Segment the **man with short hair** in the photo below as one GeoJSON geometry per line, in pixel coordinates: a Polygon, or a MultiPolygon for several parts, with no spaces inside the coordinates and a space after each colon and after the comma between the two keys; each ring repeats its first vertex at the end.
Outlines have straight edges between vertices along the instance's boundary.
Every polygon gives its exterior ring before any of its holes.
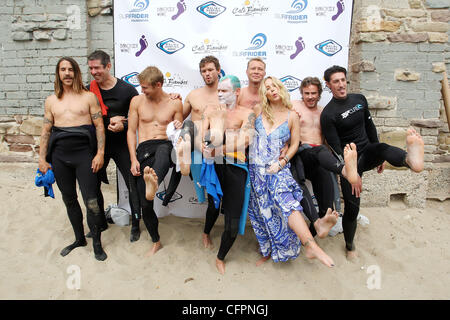
{"type": "MultiPolygon", "coordinates": [[[[220,246],[216,259],[216,266],[220,274],[225,274],[225,256],[231,248],[239,231],[242,213],[246,215],[245,204],[246,198],[245,194],[248,175],[248,164],[246,154],[246,149],[251,141],[254,126],[255,114],[251,109],[237,105],[237,101],[240,91],[240,81],[236,76],[228,75],[220,79],[218,86],[218,95],[219,105],[210,105],[204,110],[203,122],[204,142],[202,148],[207,161],[214,159],[214,169],[217,175],[223,194],[221,201],[224,209],[225,224],[220,246]]],[[[219,215],[219,206],[217,201],[208,201],[208,205],[203,236],[204,247],[208,247],[212,244],[209,234],[219,215]]],[[[241,220],[245,224],[245,219],[241,220]]]]}
{"type": "Polygon", "coordinates": [[[171,160],[172,142],[167,138],[166,130],[169,123],[176,120],[181,124],[183,117],[183,110],[181,101],[172,99],[169,94],[161,90],[165,79],[162,73],[157,67],[151,66],[143,70],[138,76],[143,94],[134,97],[131,102],[128,120],[127,142],[131,160],[131,172],[137,179],[138,193],[144,222],[152,239],[153,245],[148,255],[153,255],[162,247],[158,230],[158,219],[153,207],[153,201],[159,185],[164,179],[172,164],[171,160]],[[137,137],[139,144],[136,150],[137,137]],[[138,129],[138,137],[135,133],[138,129]]]}
{"type": "MultiPolygon", "coordinates": [[[[407,130],[406,145],[407,151],[384,143],[378,143],[377,131],[370,114],[365,96],[361,94],[352,94],[347,92],[347,69],[336,65],[325,70],[324,77],[326,84],[331,90],[333,97],[322,112],[320,119],[322,131],[328,144],[337,155],[342,156],[344,147],[350,143],[355,143],[357,148],[357,169],[361,178],[363,172],[376,168],[379,174],[384,170],[384,161],[388,161],[392,166],[409,168],[415,172],[422,172],[424,165],[424,143],[422,137],[412,128],[407,130]]],[[[351,184],[345,179],[341,179],[341,186],[345,206],[343,220],[344,235],[348,259],[353,259],[357,256],[353,242],[356,231],[360,200],[359,196],[361,191],[362,181],[360,177],[357,184],[351,184]]]]}
{"type": "Polygon", "coordinates": [[[327,236],[330,229],[336,222],[337,216],[333,216],[332,210],[334,198],[333,178],[330,174],[330,172],[340,175],[355,184],[358,180],[358,176],[356,168],[356,157],[357,159],[356,146],[353,144],[347,145],[344,149],[344,159],[339,159],[333,156],[329,150],[324,144],[322,132],[320,125],[320,118],[323,108],[318,105],[322,91],[322,86],[320,80],[316,77],[307,77],[302,80],[299,90],[302,96],[302,100],[296,100],[292,101],[293,107],[299,116],[300,126],[300,139],[301,143],[298,151],[292,162],[295,169],[299,184],[302,186],[306,203],[302,204],[308,217],[311,222],[311,232],[314,236],[317,232],[319,237],[323,238],[327,236]],[[319,212],[317,213],[314,207],[310,193],[305,184],[305,179],[310,179],[319,207],[319,212]]]}
{"type": "Polygon", "coordinates": [[[86,208],[88,225],[92,235],[95,258],[101,261],[105,260],[107,256],[102,247],[100,229],[102,212],[98,204],[97,194],[98,186],[98,178],[97,173],[103,166],[105,136],[100,105],[95,95],[89,92],[83,85],[81,72],[78,64],[73,58],[63,57],[57,63],[55,75],[55,93],[45,100],[44,121],[40,141],[39,166],[40,171],[45,174],[48,169],[53,169],[56,182],[61,192],[66,209],[75,234],[75,242],[61,250],[60,255],[65,256],[71,252],[74,248],[88,245],[84,234],[82,210],[77,199],[76,180],[79,185],[86,208]]]}
{"type": "Polygon", "coordinates": [[[264,61],[260,58],[253,58],[248,61],[246,73],[248,78],[248,86],[241,89],[239,96],[238,106],[239,105],[252,109],[253,107],[261,102],[258,91],[261,83],[266,75],[266,65],[264,61]]]}
{"type": "MultiPolygon", "coordinates": [[[[185,99],[183,107],[183,118],[184,120],[183,127],[177,147],[177,158],[180,164],[181,172],[184,175],[191,173],[197,197],[199,203],[205,202],[204,190],[199,184],[202,161],[202,151],[203,137],[202,119],[205,109],[210,105],[215,106],[219,105],[217,93],[217,89],[220,71],[220,64],[218,59],[213,56],[205,56],[199,63],[199,70],[205,84],[204,86],[193,90],[189,93],[185,99]],[[190,120],[186,118],[190,115],[190,120]]],[[[213,201],[212,197],[208,195],[208,203],[213,201]]]]}
{"type": "MultiPolygon", "coordinates": [[[[129,202],[131,211],[132,221],[130,236],[130,242],[138,241],[140,237],[139,220],[140,222],[140,210],[136,187],[136,181],[130,171],[131,163],[127,142],[127,121],[131,99],[138,94],[136,88],[132,85],[111,75],[111,63],[110,56],[105,52],[101,50],[97,50],[88,55],[88,63],[90,72],[94,79],[88,87],[88,89],[96,94],[102,106],[106,140],[105,147],[104,165],[102,169],[105,176],[110,159],[113,159],[125,182],[126,186],[129,191],[129,202]]],[[[102,193],[99,185],[99,192],[98,197],[101,210],[104,210],[104,201],[102,193]]],[[[106,219],[103,214],[103,229],[107,229],[107,224],[106,219]]]]}

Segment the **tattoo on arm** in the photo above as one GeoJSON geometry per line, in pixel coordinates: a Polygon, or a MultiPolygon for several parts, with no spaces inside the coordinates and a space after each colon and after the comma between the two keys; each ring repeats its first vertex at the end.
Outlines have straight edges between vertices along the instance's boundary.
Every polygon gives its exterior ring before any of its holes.
{"type": "Polygon", "coordinates": [[[100,128],[97,127],[96,129],[97,145],[98,150],[104,149],[105,141],[105,136],[103,128],[104,127],[100,128]]]}
{"type": "Polygon", "coordinates": [[[248,122],[244,125],[244,129],[250,129],[254,127],[255,117],[256,119],[256,117],[254,113],[251,113],[248,117],[248,122]]]}
{"type": "Polygon", "coordinates": [[[96,112],[98,113],[91,114],[91,116],[92,120],[96,120],[102,117],[102,115],[101,111],[96,112]]]}
{"type": "Polygon", "coordinates": [[[44,124],[44,125],[51,124],[49,125],[53,125],[53,120],[51,120],[46,117],[45,116],[43,120],[44,124]]]}
{"type": "Polygon", "coordinates": [[[41,155],[39,156],[45,157],[45,156],[47,153],[48,145],[50,134],[50,132],[43,132],[40,139],[40,144],[39,146],[40,150],[39,154],[41,155]]]}

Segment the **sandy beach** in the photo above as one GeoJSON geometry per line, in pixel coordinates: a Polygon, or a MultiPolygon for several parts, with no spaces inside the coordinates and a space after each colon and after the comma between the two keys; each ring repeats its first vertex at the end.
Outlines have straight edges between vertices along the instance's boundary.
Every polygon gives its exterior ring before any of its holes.
{"type": "MultiPolygon", "coordinates": [[[[336,267],[329,269],[318,262],[306,259],[303,252],[297,260],[284,263],[275,263],[270,260],[258,268],[254,264],[259,258],[257,241],[249,223],[244,236],[239,236],[226,258],[226,274],[222,276],[215,270],[215,258],[223,229],[223,216],[219,218],[211,234],[214,246],[212,250],[204,249],[201,240],[204,220],[169,216],[160,219],[159,228],[163,247],[154,257],[145,256],[151,245],[149,234],[141,220],[141,239],[133,244],[129,240],[130,226],[122,227],[112,224],[102,235],[102,243],[108,258],[103,263],[94,259],[92,241],[88,238],[88,246],[76,249],[64,258],[59,253],[63,247],[73,242],[74,237],[59,190],[54,184],[56,199],[44,197],[42,188],[35,187],[34,182],[37,163],[0,163],[0,199],[2,204],[0,219],[0,299],[222,299],[409,299],[450,299],[450,201],[428,201],[425,209],[406,208],[402,203],[394,203],[388,208],[361,208],[361,213],[370,219],[370,225],[358,226],[355,241],[359,254],[358,262],[348,262],[345,257],[343,234],[315,240],[335,261],[336,267]],[[71,281],[74,270],[79,270],[80,288],[76,289],[71,281]]],[[[105,204],[114,203],[116,198],[114,185],[103,185],[105,204]]],[[[85,221],[85,233],[89,229],[85,221]]]]}

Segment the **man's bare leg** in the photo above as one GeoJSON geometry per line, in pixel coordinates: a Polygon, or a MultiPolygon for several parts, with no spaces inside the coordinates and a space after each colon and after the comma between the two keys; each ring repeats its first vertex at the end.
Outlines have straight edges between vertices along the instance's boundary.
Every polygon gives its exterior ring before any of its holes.
{"type": "Polygon", "coordinates": [[[180,171],[182,175],[187,176],[188,176],[190,172],[191,158],[191,139],[189,135],[185,135],[185,140],[180,137],[177,143],[176,153],[177,157],[177,160],[180,167],[180,171]]]}
{"type": "Polygon", "coordinates": [[[422,138],[419,133],[418,133],[412,128],[407,130],[406,144],[407,146],[407,154],[406,161],[412,171],[417,172],[421,172],[424,167],[424,143],[422,138]]]}
{"type": "Polygon", "coordinates": [[[331,210],[333,209],[329,208],[328,209],[324,217],[320,218],[315,221],[314,226],[317,232],[317,235],[321,238],[325,238],[328,234],[331,229],[337,222],[339,216],[337,212],[331,210]]]}
{"type": "Polygon", "coordinates": [[[205,248],[212,248],[212,242],[210,238],[209,234],[203,233],[202,236],[202,240],[205,248]]]}
{"type": "Polygon", "coordinates": [[[345,146],[344,151],[344,158],[345,164],[343,169],[342,170],[342,175],[347,179],[350,184],[356,184],[358,181],[359,176],[357,170],[357,149],[355,144],[354,143],[350,143],[345,146]]]}
{"type": "Polygon", "coordinates": [[[146,188],[146,194],[145,196],[148,201],[152,201],[154,199],[158,186],[158,178],[155,171],[147,165],[144,169],[144,175],[143,177],[145,182],[146,188]]]}
{"type": "Polygon", "coordinates": [[[216,267],[219,273],[223,275],[224,275],[225,271],[225,265],[224,261],[217,258],[216,259],[216,267]]]}
{"type": "Polygon", "coordinates": [[[305,256],[309,259],[314,259],[316,258],[325,265],[329,267],[334,267],[334,261],[318,246],[314,240],[312,235],[303,217],[299,211],[293,211],[288,220],[289,227],[296,233],[305,249],[305,256]]]}
{"type": "Polygon", "coordinates": [[[159,250],[162,248],[162,245],[160,241],[159,241],[155,243],[153,243],[153,244],[146,256],[149,257],[153,255],[159,250]]]}

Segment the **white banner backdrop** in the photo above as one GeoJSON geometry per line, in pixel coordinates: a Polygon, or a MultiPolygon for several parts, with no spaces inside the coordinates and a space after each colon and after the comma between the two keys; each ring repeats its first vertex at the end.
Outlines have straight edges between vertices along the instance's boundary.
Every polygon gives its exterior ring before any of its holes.
{"type": "MultiPolygon", "coordinates": [[[[261,57],[267,63],[266,74],[281,79],[289,91],[293,100],[300,99],[299,87],[302,79],[308,76],[315,76],[323,80],[323,71],[334,64],[348,67],[349,43],[353,0],[218,0],[214,1],[196,0],[114,0],[114,41],[115,75],[140,89],[136,75],[149,65],[157,66],[165,76],[164,91],[169,92],[178,92],[185,98],[190,91],[204,85],[199,72],[199,62],[205,55],[214,55],[219,59],[222,69],[222,74],[232,74],[238,76],[243,86],[247,85],[246,69],[248,60],[254,57],[261,57]]],[[[192,184],[189,178],[183,177],[177,192],[183,196],[165,208],[155,201],[155,210],[159,216],[171,213],[182,216],[204,216],[205,207],[200,209],[198,204],[189,206],[189,198],[196,199],[192,184]],[[185,192],[191,192],[190,196],[184,196],[185,192]]],[[[320,104],[325,105],[331,98],[331,94],[324,84],[324,90],[320,104]]],[[[170,171],[166,178],[170,178],[170,171]]]]}

